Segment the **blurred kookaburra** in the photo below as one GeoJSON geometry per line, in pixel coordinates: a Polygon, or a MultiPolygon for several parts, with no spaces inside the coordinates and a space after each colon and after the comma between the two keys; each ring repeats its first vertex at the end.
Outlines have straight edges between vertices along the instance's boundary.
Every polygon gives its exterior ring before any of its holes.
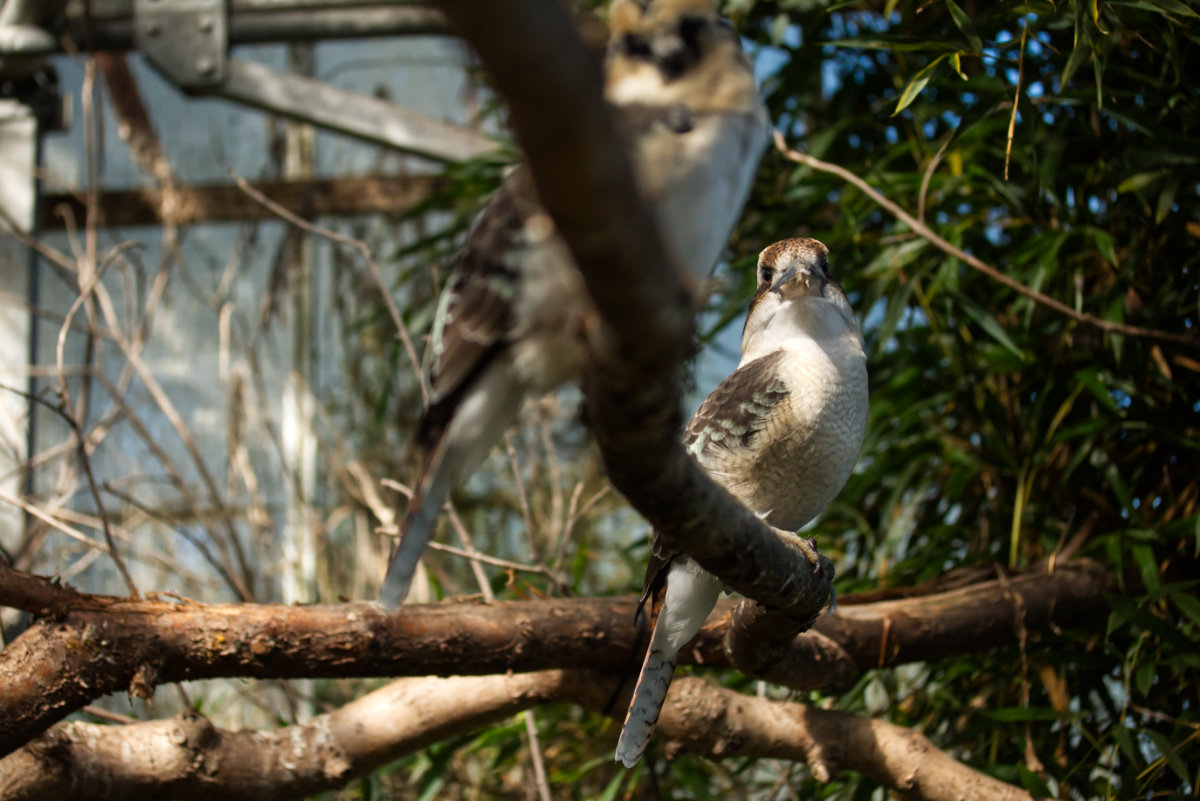
{"type": "MultiPolygon", "coordinates": [[[[866,362],[860,331],[842,286],[829,276],[826,246],[814,239],[794,238],[771,245],[759,255],[757,288],[744,328],[740,366],[707,397],[686,427],[684,441],[690,454],[713,479],[770,525],[793,532],[815,518],[843,487],[857,459],[867,419],[868,397],[866,362]]],[[[677,653],[695,635],[713,608],[723,584],[686,555],[669,551],[655,532],[640,605],[651,599],[651,639],[616,751],[616,759],[631,768],[641,756],[651,736],[673,675],[677,653]]]]}
{"type": "MultiPolygon", "coordinates": [[[[540,395],[577,376],[585,358],[584,330],[595,312],[570,253],[538,199],[528,170],[517,168],[476,220],[434,320],[430,369],[431,401],[418,433],[425,459],[380,596],[384,607],[394,609],[405,599],[418,559],[431,536],[446,495],[478,466],[516,415],[525,395],[540,395]]],[[[708,276],[742,208],[767,139],[768,119],[738,36],[716,13],[716,0],[616,0],[610,11],[611,38],[606,59],[606,96],[629,143],[638,186],[651,207],[673,264],[686,271],[693,287],[708,276]]]]}

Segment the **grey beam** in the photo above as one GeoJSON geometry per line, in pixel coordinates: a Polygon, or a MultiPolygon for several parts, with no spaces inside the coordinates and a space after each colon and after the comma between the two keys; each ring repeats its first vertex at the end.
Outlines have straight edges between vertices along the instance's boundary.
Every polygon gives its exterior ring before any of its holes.
{"type": "Polygon", "coordinates": [[[496,143],[481,134],[443,122],[431,116],[383,101],[346,91],[322,82],[276,71],[258,63],[231,58],[227,63],[226,81],[220,86],[206,91],[206,95],[224,98],[290,118],[307,122],[357,138],[441,161],[460,161],[474,158],[496,149],[496,143]]]}
{"type": "MultiPolygon", "coordinates": [[[[235,0],[229,5],[228,36],[231,45],[305,41],[346,38],[375,38],[391,36],[443,35],[449,34],[444,17],[439,11],[422,4],[388,2],[384,0],[235,0]]],[[[82,0],[71,0],[67,6],[65,34],[80,47],[89,46],[97,50],[126,50],[135,48],[133,0],[92,0],[90,18],[82,0]]],[[[54,41],[49,52],[58,51],[59,43],[54,41]]],[[[6,52],[0,43],[0,56],[6,52]]]]}

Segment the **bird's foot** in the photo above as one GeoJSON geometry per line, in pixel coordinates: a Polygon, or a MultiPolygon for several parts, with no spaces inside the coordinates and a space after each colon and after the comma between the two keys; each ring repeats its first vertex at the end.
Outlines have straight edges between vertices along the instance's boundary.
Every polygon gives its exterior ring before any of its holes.
{"type": "Polygon", "coordinates": [[[821,556],[815,538],[809,538],[797,537],[798,542],[798,546],[812,567],[814,574],[821,572],[821,556]]]}

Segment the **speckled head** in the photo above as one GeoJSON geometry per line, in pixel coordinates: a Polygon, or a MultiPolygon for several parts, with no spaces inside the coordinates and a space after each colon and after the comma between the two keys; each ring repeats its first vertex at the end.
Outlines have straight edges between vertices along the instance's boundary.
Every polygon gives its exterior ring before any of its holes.
{"type": "Polygon", "coordinates": [[[812,238],[791,238],[770,245],[761,252],[758,263],[756,293],[751,303],[743,333],[744,350],[746,342],[769,325],[782,313],[789,315],[799,314],[806,320],[813,314],[824,314],[817,311],[817,307],[824,307],[839,322],[834,326],[859,331],[851,308],[842,286],[830,274],[827,247],[822,243],[812,238]]]}
{"type": "Polygon", "coordinates": [[[716,15],[718,3],[713,0],[614,0],[609,10],[609,25],[613,38],[629,33],[636,29],[645,17],[647,21],[657,18],[676,18],[686,15],[716,15]]]}
{"type": "Polygon", "coordinates": [[[828,260],[828,250],[825,245],[816,239],[799,237],[783,240],[770,245],[761,252],[758,262],[756,300],[766,292],[773,292],[785,298],[803,295],[823,295],[830,284],[841,288],[830,276],[828,260]]]}
{"type": "MultiPolygon", "coordinates": [[[[610,86],[643,73],[649,67],[659,83],[670,84],[690,75],[694,77],[704,63],[723,48],[727,48],[741,58],[740,41],[733,29],[718,16],[717,3],[712,0],[618,0],[610,7],[609,22],[611,35],[608,56],[608,78],[610,86]]],[[[724,69],[724,60],[718,58],[708,69],[724,69]]]]}

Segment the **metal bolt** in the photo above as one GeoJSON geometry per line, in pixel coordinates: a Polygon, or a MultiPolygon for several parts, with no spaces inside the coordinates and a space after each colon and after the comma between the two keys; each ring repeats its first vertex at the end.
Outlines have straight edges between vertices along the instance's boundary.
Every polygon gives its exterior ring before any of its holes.
{"type": "Polygon", "coordinates": [[[147,36],[154,37],[158,36],[161,32],[161,25],[157,22],[149,22],[144,29],[147,36]]]}
{"type": "Polygon", "coordinates": [[[202,76],[208,76],[213,74],[215,70],[215,65],[211,58],[205,57],[199,57],[195,63],[197,73],[202,76]]]}
{"type": "Polygon", "coordinates": [[[206,15],[199,18],[199,28],[201,32],[208,33],[212,32],[214,25],[212,17],[206,15]]]}

